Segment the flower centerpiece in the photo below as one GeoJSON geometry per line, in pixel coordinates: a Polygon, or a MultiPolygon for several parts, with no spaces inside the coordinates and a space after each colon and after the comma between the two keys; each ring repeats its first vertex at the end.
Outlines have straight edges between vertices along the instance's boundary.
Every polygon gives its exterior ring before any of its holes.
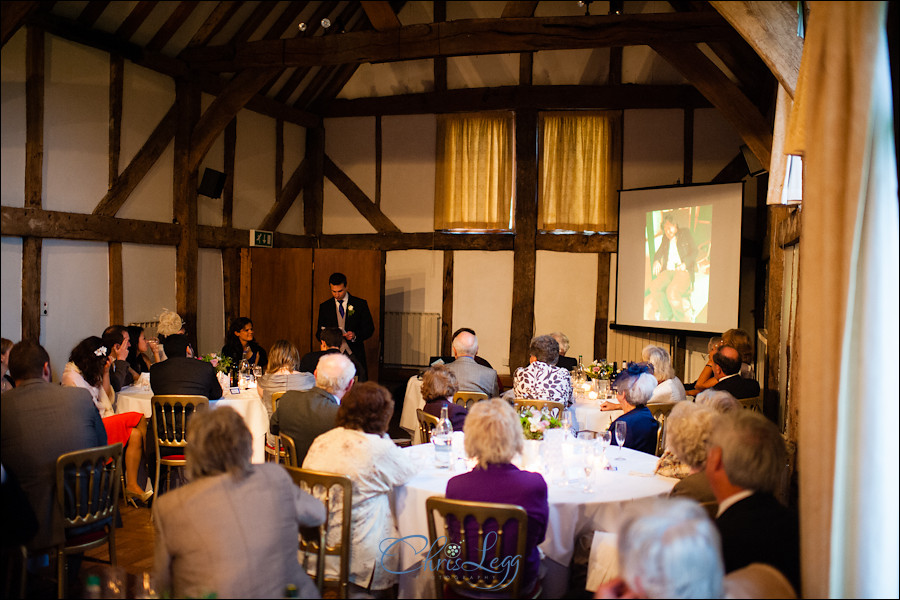
{"type": "Polygon", "coordinates": [[[562,423],[559,418],[553,416],[546,412],[542,412],[534,407],[527,407],[522,410],[520,414],[520,421],[523,429],[524,437],[531,440],[542,440],[544,435],[544,431],[548,429],[556,429],[562,427],[562,423]]]}
{"type": "Polygon", "coordinates": [[[610,379],[613,373],[613,366],[605,360],[601,361],[595,361],[583,368],[587,377],[591,379],[603,379],[607,380],[610,379]]]}
{"type": "Polygon", "coordinates": [[[211,353],[204,355],[202,359],[206,362],[210,363],[219,373],[228,373],[231,367],[232,359],[226,356],[221,356],[216,353],[211,353]]]}

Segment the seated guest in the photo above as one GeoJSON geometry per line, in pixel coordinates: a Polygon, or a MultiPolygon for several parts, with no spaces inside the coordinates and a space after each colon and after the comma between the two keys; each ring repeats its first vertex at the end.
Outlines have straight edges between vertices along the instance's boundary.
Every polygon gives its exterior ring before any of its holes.
{"type": "Polygon", "coordinates": [[[698,394],[695,401],[697,405],[706,406],[711,408],[721,413],[726,413],[740,410],[743,408],[731,393],[723,390],[707,389],[698,394]]]}
{"type": "Polygon", "coordinates": [[[687,396],[695,396],[700,392],[711,387],[717,383],[713,373],[713,355],[724,343],[721,337],[713,337],[708,340],[708,346],[707,361],[697,379],[694,383],[686,384],[685,388],[687,396]]]}
{"type": "Polygon", "coordinates": [[[731,572],[754,563],[766,563],[781,571],[797,590],[800,582],[798,521],[795,513],[779,503],[775,496],[786,463],[787,453],[784,441],[777,427],[762,415],[753,411],[743,410],[728,414],[717,415],[712,424],[705,472],[719,505],[716,523],[722,538],[722,548],[726,572],[731,572]]]}
{"type": "Polygon", "coordinates": [[[168,335],[164,343],[164,349],[168,359],[150,366],[150,385],[155,395],[201,395],[212,401],[222,397],[222,389],[217,377],[215,368],[210,363],[194,358],[194,352],[186,336],[182,334],[168,335]]]}
{"type": "Polygon", "coordinates": [[[316,386],[304,391],[292,390],[283,395],[270,420],[270,433],[275,436],[284,433],[292,437],[295,442],[298,463],[302,463],[312,443],[318,436],[335,427],[341,399],[349,392],[354,383],[355,369],[350,359],[342,353],[325,354],[320,360],[315,372],[316,386]]]}
{"type": "Polygon", "coordinates": [[[267,352],[254,340],[253,323],[248,317],[240,317],[231,322],[226,338],[225,343],[221,351],[222,355],[231,358],[233,366],[239,367],[242,360],[247,360],[250,366],[261,366],[264,370],[267,365],[267,352]]]}
{"type": "Polygon", "coordinates": [[[2,359],[2,379],[0,379],[0,391],[4,392],[15,387],[14,382],[8,372],[8,365],[9,353],[13,346],[13,342],[6,338],[0,338],[0,359],[2,359]]]}
{"type": "MultiPolygon", "coordinates": [[[[181,334],[185,334],[185,324],[181,317],[176,312],[163,309],[162,313],[158,316],[157,335],[158,341],[160,345],[164,343],[166,338],[170,335],[181,334]]],[[[157,347],[160,354],[160,360],[166,360],[164,347],[157,347]]]]}
{"type": "Polygon", "coordinates": [[[129,366],[133,380],[137,380],[141,373],[149,373],[150,366],[161,361],[158,344],[155,339],[152,344],[147,341],[144,334],[144,328],[139,326],[128,326],[126,329],[129,335],[130,346],[126,360],[129,366]]]}
{"type": "Polygon", "coordinates": [[[155,534],[155,569],[160,590],[167,597],[190,598],[281,598],[288,583],[297,586],[300,597],[318,597],[317,590],[297,559],[297,533],[299,527],[317,526],[323,522],[326,512],[322,503],[295,485],[282,466],[274,464],[251,464],[252,436],[241,416],[229,406],[197,414],[188,424],[186,455],[189,483],[157,498],[152,509],[155,534]]]}
{"type": "Polygon", "coordinates": [[[671,499],[657,501],[641,512],[634,511],[622,524],[617,535],[619,577],[598,588],[596,598],[723,598],[723,571],[719,536],[713,524],[699,506],[687,500],[671,499]]]}
{"type": "Polygon", "coordinates": [[[743,378],[753,378],[753,342],[750,336],[745,330],[733,328],[726,331],[722,334],[722,338],[725,345],[735,348],[738,352],[742,361],[740,373],[743,378]]]}
{"type": "Polygon", "coordinates": [[[668,351],[658,346],[648,345],[642,350],[642,357],[645,362],[649,362],[653,367],[653,373],[657,380],[658,384],[654,390],[649,403],[664,403],[681,401],[686,399],[685,389],[680,379],[675,374],[668,351]]]}
{"type": "Polygon", "coordinates": [[[559,356],[559,346],[555,339],[548,335],[543,335],[532,338],[529,349],[530,355],[528,366],[516,369],[513,388],[516,398],[553,401],[563,403],[567,405],[572,402],[572,391],[571,376],[567,370],[555,366],[559,356]]]}
{"type": "MultiPolygon", "coordinates": [[[[433,365],[439,361],[444,364],[450,364],[455,360],[455,356],[451,355],[452,356],[434,356],[430,358],[429,365],[433,365]]],[[[465,332],[474,336],[477,335],[473,329],[466,327],[462,327],[453,332],[451,339],[451,344],[457,337],[461,333],[465,332]]],[[[477,364],[493,369],[492,365],[485,359],[476,353],[473,358],[477,364]]]]}
{"type": "Polygon", "coordinates": [[[477,363],[476,358],[479,346],[477,337],[468,331],[461,331],[453,338],[452,347],[454,360],[446,366],[455,374],[460,389],[466,391],[477,391],[485,393],[490,397],[496,397],[499,393],[499,380],[497,372],[493,369],[477,363]]]}
{"type": "Polygon", "coordinates": [[[468,409],[453,402],[453,397],[458,389],[456,377],[445,365],[437,365],[426,370],[422,377],[422,396],[425,401],[424,412],[440,418],[442,406],[447,406],[450,420],[454,431],[462,431],[468,409]]]}
{"type": "MultiPolygon", "coordinates": [[[[548,492],[546,483],[540,474],[521,470],[512,464],[512,459],[523,451],[524,439],[519,419],[509,402],[497,398],[475,403],[467,417],[464,431],[466,453],[478,461],[477,466],[470,472],[453,477],[448,481],[445,495],[449,499],[469,501],[514,504],[523,507],[528,515],[527,540],[523,564],[522,596],[526,598],[540,578],[541,556],[537,546],[544,541],[549,517],[548,492]]],[[[466,533],[476,540],[477,530],[466,533]]],[[[513,549],[516,540],[506,539],[513,549]]],[[[473,555],[470,560],[479,561],[473,555]]]]}
{"type": "Polygon", "coordinates": [[[108,350],[100,338],[93,336],[81,341],[72,351],[63,373],[61,380],[63,386],[83,388],[88,391],[103,423],[109,445],[121,442],[125,448],[124,454],[126,499],[134,497],[146,502],[153,492],[145,492],[137,481],[138,474],[143,457],[146,420],[141,412],[131,412],[116,414],[115,405],[115,394],[110,383],[110,369],[116,355],[107,355],[108,350]]]}
{"type": "MultiPolygon", "coordinates": [[[[305,354],[300,360],[299,372],[314,373],[320,357],[326,354],[341,353],[341,347],[344,340],[343,333],[341,329],[337,327],[326,327],[319,330],[315,335],[320,342],[320,350],[305,354]]],[[[356,373],[359,373],[361,367],[356,357],[352,354],[344,354],[352,360],[356,373]]]]}
{"type": "MultiPolygon", "coordinates": [[[[56,460],[63,453],[107,445],[107,434],[89,391],[81,388],[59,386],[50,382],[51,377],[50,360],[47,353],[35,340],[23,340],[12,347],[9,358],[9,371],[16,384],[15,389],[4,392],[0,406],[0,436],[3,465],[17,480],[26,495],[38,521],[38,531],[27,545],[29,551],[43,551],[63,541],[62,524],[62,513],[56,501],[56,460]]],[[[15,517],[11,514],[4,514],[4,521],[15,517]]]]}
{"type": "Polygon", "coordinates": [[[709,514],[711,518],[715,518],[718,507],[716,500],[704,471],[706,460],[706,447],[710,433],[712,421],[716,413],[713,409],[686,402],[674,406],[667,420],[666,433],[666,441],[667,451],[688,468],[688,474],[679,481],[670,492],[670,496],[683,496],[694,500],[701,504],[709,514]]]}
{"type": "Polygon", "coordinates": [[[729,391],[737,400],[759,396],[760,388],[758,382],[753,379],[745,378],[740,376],[741,362],[739,353],[735,348],[728,346],[722,346],[713,357],[713,372],[718,382],[712,388],[716,390],[729,391]]]}
{"type": "MultiPolygon", "coordinates": [[[[315,386],[315,378],[311,372],[302,372],[297,369],[299,361],[299,351],[293,343],[287,340],[277,340],[270,349],[268,356],[269,360],[265,373],[257,382],[257,391],[265,407],[270,421],[274,410],[272,395],[276,392],[294,390],[308,390],[315,386]]],[[[272,434],[267,434],[267,445],[274,450],[276,440],[270,439],[272,434]]]]}
{"type": "MultiPolygon", "coordinates": [[[[382,553],[381,547],[384,540],[398,537],[391,508],[391,493],[393,488],[404,484],[411,479],[417,469],[403,452],[386,434],[395,404],[388,389],[373,382],[365,382],[354,386],[344,398],[338,410],[337,427],[317,437],[310,448],[302,464],[303,468],[342,474],[352,481],[353,495],[349,580],[351,584],[350,597],[358,597],[360,592],[366,591],[376,595],[397,583],[399,554],[382,553]]],[[[331,507],[333,527],[329,526],[328,536],[329,544],[340,539],[340,502],[331,507]]],[[[346,359],[340,355],[322,357],[318,369],[326,360],[346,359]]]]}
{"type": "MultiPolygon", "coordinates": [[[[621,421],[627,424],[624,447],[651,454],[656,453],[658,423],[646,405],[657,385],[655,377],[651,373],[652,367],[645,363],[629,363],[627,368],[619,373],[612,385],[617,394],[618,406],[625,413],[611,423],[609,428],[610,432],[615,432],[615,424],[621,421]]],[[[609,403],[603,403],[604,410],[609,403]]]]}
{"type": "Polygon", "coordinates": [[[119,392],[122,387],[129,385],[135,380],[127,362],[130,346],[130,340],[129,333],[123,325],[113,325],[105,329],[102,336],[103,345],[108,348],[111,359],[111,364],[109,370],[109,380],[114,392],[119,392]]]}
{"type": "Polygon", "coordinates": [[[577,367],[578,363],[577,359],[566,356],[570,343],[569,339],[563,332],[555,332],[550,334],[557,342],[559,346],[559,356],[557,366],[565,369],[571,371],[577,367]]]}

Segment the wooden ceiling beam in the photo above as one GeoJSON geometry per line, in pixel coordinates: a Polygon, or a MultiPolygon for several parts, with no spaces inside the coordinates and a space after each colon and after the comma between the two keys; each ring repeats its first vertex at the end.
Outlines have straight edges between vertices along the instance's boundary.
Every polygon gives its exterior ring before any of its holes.
{"type": "Polygon", "coordinates": [[[354,99],[339,99],[333,101],[319,113],[324,117],[423,114],[428,114],[480,110],[513,110],[523,108],[533,108],[541,110],[573,108],[608,109],[647,108],[707,108],[713,105],[693,87],[688,85],[626,85],[576,86],[551,85],[547,86],[480,88],[456,89],[440,93],[429,93],[354,99]]]}
{"type": "Polygon", "coordinates": [[[795,93],[802,55],[803,41],[797,34],[798,15],[795,8],[795,3],[785,2],[739,1],[709,1],[711,5],[720,13],[757,53],[792,98],[795,93]]]}
{"type": "Polygon", "coordinates": [[[504,8],[501,17],[502,18],[516,18],[533,17],[538,3],[537,1],[518,1],[508,0],[504,8]]]}
{"type": "Polygon", "coordinates": [[[276,231],[278,227],[302,190],[306,186],[311,175],[311,168],[308,160],[305,158],[295,170],[284,187],[280,192],[276,201],[272,208],[260,224],[259,229],[271,231],[276,231]]]}
{"type": "Polygon", "coordinates": [[[90,0],[76,19],[76,22],[85,27],[92,27],[96,22],[106,8],[111,3],[108,1],[90,0]]]}
{"type": "Polygon", "coordinates": [[[200,2],[193,0],[181,0],[178,5],[163,25],[146,45],[145,50],[153,52],[161,52],[177,31],[185,22],[190,15],[198,6],[200,2]]]}
{"type": "Polygon", "coordinates": [[[127,41],[132,37],[137,30],[143,23],[158,3],[158,0],[140,0],[134,7],[115,32],[115,36],[127,41]]]}
{"type": "Polygon", "coordinates": [[[206,46],[225,25],[241,6],[244,3],[240,1],[220,1],[195,33],[186,47],[206,46]]]}
{"type": "Polygon", "coordinates": [[[773,138],[772,127],[755,106],[727,76],[694,44],[651,44],[651,48],[671,64],[718,109],[725,119],[729,121],[750,149],[763,165],[769,165],[773,138]]]}
{"type": "Polygon", "coordinates": [[[10,39],[32,13],[40,7],[41,3],[35,1],[31,2],[25,1],[8,1],[6,2],[0,2],[0,38],[3,46],[10,39]]]}
{"type": "Polygon", "coordinates": [[[259,3],[250,15],[231,39],[229,44],[238,44],[245,43],[253,34],[275,7],[278,2],[267,0],[259,3]]]}
{"type": "Polygon", "coordinates": [[[366,196],[366,194],[325,154],[323,166],[324,175],[341,191],[360,213],[372,226],[378,233],[400,233],[400,229],[366,196]]]}
{"type": "Polygon", "coordinates": [[[394,30],[400,28],[401,24],[396,14],[388,1],[361,1],[360,3],[374,29],[378,31],[383,31],[394,30]]]}
{"type": "MultiPolygon", "coordinates": [[[[309,3],[305,1],[292,1],[289,4],[265,34],[262,39],[267,40],[278,39],[288,31],[292,30],[295,34],[300,32],[295,23],[301,13],[309,3]]],[[[295,35],[290,37],[297,37],[295,35]]]]}
{"type": "Polygon", "coordinates": [[[727,41],[738,38],[733,29],[716,13],[631,14],[572,17],[461,20],[405,26],[393,31],[354,32],[333,36],[320,36],[191,49],[183,53],[193,68],[223,71],[238,71],[247,68],[336,65],[341,64],[421,59],[425,58],[527,52],[531,51],[641,45],[660,43],[727,41]]]}

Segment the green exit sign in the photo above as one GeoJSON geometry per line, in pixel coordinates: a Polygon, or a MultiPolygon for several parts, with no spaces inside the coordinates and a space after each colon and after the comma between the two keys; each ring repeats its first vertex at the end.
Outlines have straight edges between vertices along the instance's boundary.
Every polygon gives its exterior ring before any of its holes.
{"type": "Polygon", "coordinates": [[[260,230],[250,230],[250,247],[258,247],[273,248],[274,235],[273,232],[260,230]]]}

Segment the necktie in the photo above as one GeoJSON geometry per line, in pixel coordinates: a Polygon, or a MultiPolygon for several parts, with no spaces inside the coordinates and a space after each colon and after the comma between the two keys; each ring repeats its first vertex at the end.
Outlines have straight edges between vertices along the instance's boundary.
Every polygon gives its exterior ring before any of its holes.
{"type": "Polygon", "coordinates": [[[338,306],[340,315],[343,319],[345,315],[344,307],[342,302],[338,302],[338,306]]]}

